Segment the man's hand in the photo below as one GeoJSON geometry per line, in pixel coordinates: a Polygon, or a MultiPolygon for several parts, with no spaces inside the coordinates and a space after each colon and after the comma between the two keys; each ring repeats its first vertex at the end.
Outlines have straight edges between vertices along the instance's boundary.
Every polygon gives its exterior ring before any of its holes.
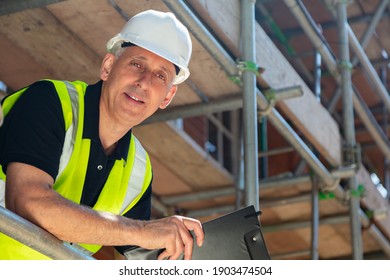
{"type": "Polygon", "coordinates": [[[163,248],[165,249],[158,257],[159,260],[166,259],[174,260],[179,258],[182,253],[184,254],[184,259],[187,260],[191,259],[194,243],[190,230],[194,232],[196,238],[196,242],[199,247],[202,246],[204,239],[204,233],[200,221],[190,218],[179,216],[171,216],[171,217],[144,222],[141,232],[146,237],[142,239],[144,243],[139,246],[149,249],[163,248]]]}

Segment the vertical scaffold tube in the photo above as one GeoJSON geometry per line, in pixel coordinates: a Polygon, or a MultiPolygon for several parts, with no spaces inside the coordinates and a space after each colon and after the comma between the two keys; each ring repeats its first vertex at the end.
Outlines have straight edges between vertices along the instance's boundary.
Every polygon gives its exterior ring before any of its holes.
{"type": "MultiPolygon", "coordinates": [[[[343,100],[344,137],[346,142],[346,151],[344,160],[347,165],[355,162],[353,148],[356,146],[354,120],[353,103],[353,96],[351,76],[350,57],[349,52],[348,35],[346,23],[347,23],[346,1],[339,1],[337,4],[337,15],[338,33],[339,45],[340,61],[339,63],[341,75],[341,85],[343,100]]],[[[363,259],[362,247],[361,224],[359,215],[360,203],[360,197],[353,195],[357,189],[357,179],[355,175],[348,179],[348,188],[350,192],[350,215],[351,237],[353,259],[363,259]]]]}
{"type": "MultiPolygon", "coordinates": [[[[242,75],[243,87],[243,111],[244,133],[244,170],[245,192],[245,205],[252,205],[259,211],[258,162],[258,132],[256,92],[257,92],[256,79],[256,74],[251,71],[244,71],[242,75]]],[[[241,25],[242,35],[241,39],[242,47],[242,59],[245,61],[254,62],[256,61],[255,44],[255,0],[241,0],[241,25]]]]}

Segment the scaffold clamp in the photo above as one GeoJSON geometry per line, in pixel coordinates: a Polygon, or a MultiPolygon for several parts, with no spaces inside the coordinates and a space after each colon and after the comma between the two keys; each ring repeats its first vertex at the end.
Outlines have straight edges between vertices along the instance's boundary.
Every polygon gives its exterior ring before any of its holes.
{"type": "Polygon", "coordinates": [[[343,152],[344,164],[347,165],[355,165],[355,170],[357,171],[360,169],[362,160],[361,155],[361,148],[359,144],[357,143],[353,145],[347,143],[343,145],[343,152]]]}
{"type": "Polygon", "coordinates": [[[345,192],[345,200],[347,201],[351,199],[352,197],[357,198],[361,198],[365,196],[366,196],[366,191],[363,185],[361,184],[359,184],[356,189],[350,189],[345,192]]]}
{"type": "Polygon", "coordinates": [[[256,64],[256,62],[251,61],[237,60],[237,65],[238,72],[236,76],[232,76],[231,75],[230,80],[237,84],[241,86],[242,84],[242,76],[245,71],[248,71],[253,73],[257,76],[259,76],[263,71],[264,73],[264,69],[260,67],[256,64]]]}
{"type": "Polygon", "coordinates": [[[353,64],[349,61],[339,61],[338,64],[339,69],[346,69],[350,71],[351,73],[353,69],[353,64]]]}
{"type": "Polygon", "coordinates": [[[271,88],[263,92],[264,95],[268,102],[268,104],[266,108],[260,110],[259,108],[258,112],[258,116],[261,117],[267,116],[272,110],[275,106],[276,103],[275,90],[271,88]]]}
{"type": "Polygon", "coordinates": [[[340,183],[340,181],[341,179],[337,177],[333,177],[334,180],[333,181],[330,185],[325,183],[325,181],[321,180],[320,183],[320,190],[324,191],[325,192],[332,192],[336,190],[340,183]]]}

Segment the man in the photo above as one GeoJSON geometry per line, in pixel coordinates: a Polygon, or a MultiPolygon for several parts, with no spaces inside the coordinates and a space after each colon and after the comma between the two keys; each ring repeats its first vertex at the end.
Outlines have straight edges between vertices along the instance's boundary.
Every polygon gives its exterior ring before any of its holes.
{"type": "MultiPolygon", "coordinates": [[[[62,240],[79,244],[93,254],[103,245],[114,246],[123,254],[128,245],[152,249],[164,249],[158,259],[178,259],[183,253],[185,259],[190,259],[194,243],[190,230],[195,233],[197,246],[202,246],[204,235],[201,224],[198,220],[180,216],[176,216],[150,221],[150,207],[152,172],[149,158],[139,142],[131,133],[131,129],[154,113],[159,108],[163,109],[169,105],[177,90],[177,84],[183,82],[189,75],[188,66],[192,49],[189,32],[172,14],[150,10],[138,14],[128,21],[121,32],[107,42],[108,52],[102,62],[99,82],[91,86],[79,81],[69,82],[48,80],[40,81],[9,96],[2,103],[5,117],[3,125],[0,129],[0,156],[5,204],[7,208],[46,230],[62,240]]],[[[0,233],[0,259],[40,259],[46,257],[32,249],[0,233]]]]}

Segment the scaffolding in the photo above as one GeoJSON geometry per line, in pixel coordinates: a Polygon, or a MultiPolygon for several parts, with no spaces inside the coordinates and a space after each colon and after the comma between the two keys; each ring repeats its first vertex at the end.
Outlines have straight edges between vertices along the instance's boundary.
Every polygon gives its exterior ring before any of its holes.
{"type": "MultiPolygon", "coordinates": [[[[346,12],[347,5],[345,1],[322,1],[331,8],[338,25],[340,46],[338,59],[332,52],[301,0],[283,0],[315,47],[317,71],[320,71],[322,61],[339,86],[327,108],[330,113],[334,112],[338,99],[343,96],[343,121],[345,148],[343,152],[343,166],[330,170],[326,167],[312,147],[309,147],[275,107],[275,99],[269,99],[261,85],[257,66],[254,68],[247,64],[251,62],[256,64],[255,45],[255,8],[267,12],[262,1],[241,0],[242,57],[236,59],[226,50],[197,16],[185,1],[177,0],[161,0],[187,27],[191,33],[216,61],[229,77],[238,77],[242,91],[231,97],[199,104],[179,106],[158,114],[147,120],[143,125],[193,116],[208,115],[221,112],[242,109],[242,131],[236,128],[230,131],[217,119],[213,119],[220,133],[229,137],[232,142],[232,155],[236,164],[232,171],[235,177],[235,186],[213,190],[153,199],[160,212],[168,213],[167,207],[188,201],[200,200],[229,195],[236,195],[236,204],[209,209],[194,210],[187,212],[191,216],[202,216],[211,213],[232,211],[242,206],[241,194],[245,199],[244,205],[254,205],[257,210],[263,207],[259,200],[259,192],[271,188],[283,188],[286,184],[308,182],[312,184],[312,193],[291,198],[288,203],[311,200],[312,206],[312,219],[309,223],[303,222],[287,223],[283,225],[264,227],[265,232],[275,231],[288,228],[311,227],[311,246],[310,251],[295,252],[294,256],[310,254],[312,259],[318,259],[318,239],[319,225],[326,223],[332,224],[350,222],[351,226],[351,245],[354,259],[363,259],[363,254],[361,235],[361,227],[365,226],[390,259],[390,242],[377,226],[371,222],[359,205],[360,196],[350,195],[357,192],[356,172],[359,161],[359,150],[355,139],[354,110],[388,162],[390,158],[390,144],[387,136],[371,112],[351,80],[351,67],[359,62],[364,69],[387,110],[390,111],[390,98],[386,88],[373,67],[364,50],[386,8],[390,5],[388,0],[381,1],[360,43],[348,23],[346,12]],[[285,178],[267,178],[265,169],[263,179],[259,179],[259,156],[252,151],[259,151],[258,128],[268,120],[300,156],[302,165],[307,165],[314,175],[292,176],[285,178]],[[332,191],[340,201],[349,200],[350,215],[320,220],[318,214],[318,191],[332,191]],[[348,188],[344,188],[339,184],[342,179],[348,180],[348,188]],[[349,52],[350,46],[356,55],[350,61],[349,52]]],[[[34,248],[54,258],[91,259],[67,245],[20,219],[4,208],[0,208],[0,221],[1,231],[34,248]],[[49,240],[48,246],[41,246],[49,240]]],[[[289,88],[273,89],[285,98],[302,95],[302,88],[293,86],[289,88]]],[[[42,6],[59,1],[31,1],[35,5],[42,6]]],[[[264,149],[262,168],[266,168],[267,148],[264,149]]],[[[313,81],[320,81],[321,72],[315,72],[313,81]]],[[[240,119],[239,114],[232,114],[234,118],[233,123],[237,123],[240,119]]],[[[317,84],[316,96],[320,98],[319,82],[317,84]]]]}

